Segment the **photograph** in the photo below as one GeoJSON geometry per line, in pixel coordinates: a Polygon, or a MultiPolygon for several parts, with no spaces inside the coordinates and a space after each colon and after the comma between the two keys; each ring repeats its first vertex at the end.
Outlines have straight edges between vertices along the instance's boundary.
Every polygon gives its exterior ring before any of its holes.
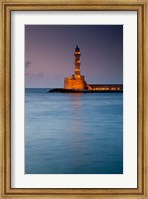
{"type": "Polygon", "coordinates": [[[145,0],[139,3],[137,0],[106,1],[97,0],[85,1],[33,0],[1,0],[0,9],[2,14],[0,28],[0,73],[1,97],[0,102],[1,106],[0,143],[0,170],[0,198],[47,198],[51,199],[102,198],[122,198],[144,199],[148,197],[147,181],[148,177],[147,166],[148,143],[147,134],[147,112],[148,58],[147,54],[148,46],[147,35],[148,15],[148,7],[145,0]]]}
{"type": "Polygon", "coordinates": [[[26,24],[24,28],[25,34],[25,47],[24,51],[25,63],[25,89],[24,121],[25,127],[24,131],[25,161],[25,174],[124,174],[123,167],[123,96],[124,92],[123,75],[123,25],[86,25],[82,24],[76,25],[57,25],[26,24]]]}

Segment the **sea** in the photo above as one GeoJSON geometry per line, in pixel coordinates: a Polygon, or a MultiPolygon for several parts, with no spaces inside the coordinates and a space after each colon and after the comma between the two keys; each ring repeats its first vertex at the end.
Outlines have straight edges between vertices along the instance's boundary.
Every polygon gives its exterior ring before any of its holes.
{"type": "Polygon", "coordinates": [[[123,93],[48,93],[48,88],[26,88],[25,91],[25,173],[29,174],[123,174],[123,93]]]}

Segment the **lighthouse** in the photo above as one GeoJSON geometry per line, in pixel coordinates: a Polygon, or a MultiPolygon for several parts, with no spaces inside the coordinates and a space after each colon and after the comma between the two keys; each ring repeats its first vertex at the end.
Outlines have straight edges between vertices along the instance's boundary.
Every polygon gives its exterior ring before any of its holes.
{"type": "Polygon", "coordinates": [[[123,84],[88,84],[85,79],[85,76],[83,75],[81,75],[80,67],[81,63],[80,59],[81,55],[80,49],[77,44],[74,53],[74,73],[72,76],[64,78],[64,89],[62,88],[49,90],[49,92],[67,92],[67,93],[71,92],[73,93],[78,92],[82,93],[80,92],[123,92],[123,84]]]}
{"type": "Polygon", "coordinates": [[[84,90],[87,84],[85,80],[85,78],[82,74],[81,76],[80,67],[80,63],[81,65],[80,58],[81,54],[80,49],[78,46],[79,45],[77,45],[74,52],[74,58],[75,56],[74,64],[75,68],[74,69],[74,74],[72,76],[68,77],[67,76],[64,80],[64,89],[82,90],[84,90]]]}
{"type": "Polygon", "coordinates": [[[75,77],[80,78],[80,58],[81,54],[80,50],[78,46],[76,46],[74,54],[75,58],[75,63],[74,61],[75,69],[75,77]]]}

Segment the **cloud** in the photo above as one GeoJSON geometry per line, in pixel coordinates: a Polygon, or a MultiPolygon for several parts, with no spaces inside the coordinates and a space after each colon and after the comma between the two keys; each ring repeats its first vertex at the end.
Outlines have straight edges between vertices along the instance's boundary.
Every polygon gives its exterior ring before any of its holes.
{"type": "Polygon", "coordinates": [[[27,60],[25,63],[25,68],[29,68],[31,65],[31,61],[27,60]]]}
{"type": "Polygon", "coordinates": [[[54,78],[52,79],[58,79],[62,78],[63,80],[63,75],[56,75],[52,77],[54,78]]]}
{"type": "Polygon", "coordinates": [[[44,73],[38,73],[35,75],[39,78],[43,78],[44,77],[44,73]]]}
{"type": "Polygon", "coordinates": [[[31,77],[32,78],[39,78],[39,79],[44,77],[44,73],[41,72],[41,73],[32,74],[31,77]]]}

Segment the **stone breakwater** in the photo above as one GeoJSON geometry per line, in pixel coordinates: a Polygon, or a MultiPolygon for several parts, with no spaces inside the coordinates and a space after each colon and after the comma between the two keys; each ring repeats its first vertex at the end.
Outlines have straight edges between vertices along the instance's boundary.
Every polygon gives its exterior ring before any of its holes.
{"type": "Polygon", "coordinates": [[[80,90],[68,89],[58,88],[54,88],[56,89],[48,90],[49,94],[50,92],[53,93],[121,93],[124,91],[118,90],[80,90]]]}

